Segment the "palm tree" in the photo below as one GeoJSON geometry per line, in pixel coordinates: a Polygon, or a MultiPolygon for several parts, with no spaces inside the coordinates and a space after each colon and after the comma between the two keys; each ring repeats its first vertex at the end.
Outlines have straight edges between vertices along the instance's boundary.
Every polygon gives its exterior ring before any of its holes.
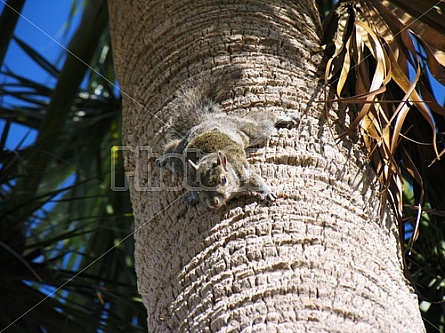
{"type": "MultiPolygon", "coordinates": [[[[402,277],[396,237],[418,235],[416,243],[408,242],[407,265],[418,292],[422,315],[428,332],[444,331],[443,290],[443,191],[442,158],[428,167],[437,154],[442,151],[443,118],[433,96],[426,67],[440,80],[442,71],[423,45],[414,43],[414,53],[407,37],[384,27],[409,28],[439,57],[445,29],[440,19],[441,3],[391,1],[399,21],[376,1],[357,2],[357,7],[343,3],[327,20],[322,34],[317,14],[331,12],[319,1],[319,11],[311,1],[305,8],[298,4],[249,2],[213,7],[212,3],[150,2],[128,8],[111,3],[117,71],[122,83],[126,115],[125,148],[112,150],[114,158],[110,160],[110,147],[120,144],[120,96],[116,93],[103,0],[87,2],[81,24],[68,49],[84,63],[69,57],[62,68],[47,61],[24,41],[12,37],[17,15],[6,10],[10,6],[20,12],[24,1],[9,0],[0,18],[0,60],[12,39],[58,82],[56,89],[3,69],[1,96],[15,96],[20,102],[11,106],[1,102],[0,117],[6,120],[1,137],[0,264],[1,279],[0,330],[7,332],[145,331],[145,314],[137,295],[132,264],[133,250],[131,209],[127,193],[111,190],[110,169],[115,171],[115,184],[124,184],[120,154],[136,145],[145,146],[128,155],[127,168],[131,177],[135,162],[141,171],[149,167],[152,185],[159,171],[147,155],[149,145],[160,154],[162,138],[159,129],[169,121],[165,106],[175,101],[176,91],[189,76],[241,63],[247,74],[222,107],[231,112],[266,108],[278,112],[300,112],[303,116],[298,129],[281,130],[269,140],[268,147],[250,155],[280,192],[278,204],[268,207],[252,200],[232,202],[224,211],[210,212],[202,207],[188,207],[178,200],[182,192],[138,192],[131,181],[135,209],[139,289],[149,310],[150,331],[191,330],[250,327],[265,331],[276,325],[291,329],[358,331],[421,330],[415,300],[402,277]],[[395,120],[383,123],[407,104],[405,87],[398,84],[414,65],[403,66],[403,58],[420,65],[419,95],[433,112],[424,113],[415,102],[398,133],[395,120]],[[18,145],[14,151],[3,148],[16,122],[39,131],[39,139],[30,146],[18,145]],[[395,207],[396,217],[387,217],[382,228],[377,210],[386,193],[395,207]],[[401,58],[402,73],[387,69],[391,62],[389,48],[401,58]],[[315,82],[324,75],[339,96],[323,95],[325,88],[315,82]],[[369,82],[384,72],[389,81],[369,93],[369,82]],[[370,159],[382,186],[378,193],[374,174],[367,166],[370,159]],[[330,67],[319,46],[326,43],[330,67]],[[363,56],[353,41],[361,41],[363,56]],[[332,141],[340,137],[345,140],[337,145],[332,141]],[[337,43],[329,43],[334,32],[337,43]],[[131,113],[132,105],[140,114],[131,113]],[[315,37],[324,35],[324,43],[315,37]]],[[[143,188],[148,179],[140,178],[139,189],[143,188]]]]}
{"type": "MultiPolygon", "coordinates": [[[[440,195],[434,191],[443,179],[440,173],[443,144],[439,135],[443,121],[428,87],[421,86],[421,72],[410,81],[410,67],[421,63],[402,22],[378,1],[344,2],[331,16],[323,33],[315,1],[250,1],[138,2],[110,1],[110,18],[116,70],[123,91],[124,143],[127,147],[126,161],[136,225],[135,259],[140,291],[148,310],[148,321],[152,332],[189,331],[382,331],[424,331],[415,295],[403,275],[402,250],[398,239],[404,235],[405,216],[402,211],[402,181],[413,179],[413,206],[417,206],[416,215],[421,216],[427,196],[432,209],[442,209],[440,195]],[[222,106],[228,112],[267,110],[279,113],[297,112],[302,116],[298,129],[280,129],[265,146],[249,156],[279,193],[277,204],[265,205],[248,199],[235,201],[220,210],[211,211],[201,206],[188,206],[179,200],[184,191],[159,191],[158,181],[170,176],[149,162],[162,152],[164,130],[175,120],[169,112],[171,105],[179,104],[177,90],[198,75],[210,76],[234,65],[243,67],[245,75],[222,106]],[[324,34],[329,58],[324,58],[321,49],[324,34]],[[323,72],[332,89],[324,95],[323,72]],[[394,215],[385,208],[388,198],[394,209],[394,215]],[[142,146],[147,154],[141,155],[142,146]]],[[[419,220],[414,222],[413,240],[418,233],[419,220]]],[[[428,65],[432,58],[425,47],[428,65]]],[[[438,2],[434,11],[443,10],[438,2]]],[[[438,42],[444,35],[437,34],[438,42]]]]}

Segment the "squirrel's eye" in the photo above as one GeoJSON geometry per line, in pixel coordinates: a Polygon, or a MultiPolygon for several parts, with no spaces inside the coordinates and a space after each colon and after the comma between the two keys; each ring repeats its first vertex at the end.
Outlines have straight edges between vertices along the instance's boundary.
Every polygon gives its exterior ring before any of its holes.
{"type": "Polygon", "coordinates": [[[222,185],[226,185],[227,181],[227,178],[224,176],[222,176],[221,179],[221,183],[222,185]]]}

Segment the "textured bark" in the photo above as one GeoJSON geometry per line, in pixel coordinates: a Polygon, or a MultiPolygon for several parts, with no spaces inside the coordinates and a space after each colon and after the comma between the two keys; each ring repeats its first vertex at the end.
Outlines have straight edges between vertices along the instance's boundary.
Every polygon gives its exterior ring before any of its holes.
{"type": "Polygon", "coordinates": [[[281,114],[288,112],[301,113],[301,122],[297,128],[280,130],[269,139],[267,146],[249,154],[249,161],[279,193],[279,200],[272,205],[249,198],[236,200],[219,210],[212,211],[202,205],[188,206],[180,199],[184,189],[171,190],[154,188],[166,174],[151,163],[145,149],[127,151],[126,162],[135,217],[136,259],[139,290],[147,307],[150,332],[424,332],[416,300],[402,273],[396,229],[389,218],[383,225],[379,222],[378,209],[379,200],[375,177],[367,165],[360,145],[346,142],[337,145],[335,128],[343,128],[348,116],[323,110],[323,105],[315,101],[324,99],[320,76],[325,64],[320,48],[320,24],[313,1],[179,1],[175,0],[145,1],[128,1],[110,0],[110,9],[115,65],[123,92],[125,144],[131,147],[150,146],[154,153],[161,153],[163,132],[167,123],[169,103],[176,103],[175,93],[188,77],[235,64],[244,68],[246,75],[222,106],[228,112],[268,110],[281,114]]]}

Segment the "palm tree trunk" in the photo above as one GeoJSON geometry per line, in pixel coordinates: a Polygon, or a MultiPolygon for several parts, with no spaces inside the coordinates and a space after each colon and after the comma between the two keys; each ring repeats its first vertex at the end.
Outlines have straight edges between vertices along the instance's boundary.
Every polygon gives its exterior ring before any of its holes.
{"type": "Polygon", "coordinates": [[[424,332],[415,296],[403,276],[397,232],[389,217],[381,224],[378,211],[379,201],[375,177],[368,166],[361,145],[348,142],[336,143],[337,132],[344,129],[348,119],[348,114],[325,109],[318,100],[326,99],[320,79],[325,63],[320,47],[321,28],[314,1],[178,1],[174,0],[144,1],[110,0],[110,17],[116,70],[123,93],[124,115],[124,142],[128,147],[126,163],[135,218],[136,259],[139,290],[147,307],[150,332],[227,332],[231,331],[282,332],[424,332]],[[174,102],[177,90],[186,79],[218,67],[229,67],[235,65],[243,67],[246,75],[234,89],[232,98],[222,104],[227,112],[267,110],[280,114],[292,112],[302,115],[297,129],[282,129],[272,136],[267,145],[249,155],[249,160],[280,196],[275,204],[266,204],[250,199],[237,200],[214,212],[202,205],[188,206],[179,199],[183,191],[168,191],[159,184],[160,180],[167,181],[146,153],[161,154],[163,130],[169,121],[169,103],[174,102]]]}

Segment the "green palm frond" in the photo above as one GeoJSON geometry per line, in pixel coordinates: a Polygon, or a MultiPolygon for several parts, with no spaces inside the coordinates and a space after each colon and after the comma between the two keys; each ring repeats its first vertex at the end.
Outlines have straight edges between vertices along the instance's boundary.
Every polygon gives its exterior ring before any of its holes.
{"type": "Polygon", "coordinates": [[[122,156],[111,156],[111,148],[120,144],[120,97],[116,92],[109,37],[105,1],[90,1],[84,9],[82,21],[68,48],[72,52],[61,69],[50,62],[25,41],[14,36],[14,42],[56,82],[55,86],[41,83],[29,77],[22,77],[3,65],[1,92],[0,117],[5,124],[0,139],[0,280],[0,331],[6,327],[16,332],[146,332],[146,312],[138,295],[133,264],[132,215],[128,192],[115,192],[111,190],[111,177],[117,178],[116,183],[124,184],[122,156]],[[21,124],[38,133],[36,141],[26,146],[20,141],[14,150],[7,150],[6,142],[16,124],[21,124]]]}
{"type": "Polygon", "coordinates": [[[15,29],[21,11],[24,5],[25,0],[7,0],[3,12],[1,13],[0,26],[0,30],[2,33],[2,38],[0,41],[0,64],[3,64],[4,59],[15,29]]]}

